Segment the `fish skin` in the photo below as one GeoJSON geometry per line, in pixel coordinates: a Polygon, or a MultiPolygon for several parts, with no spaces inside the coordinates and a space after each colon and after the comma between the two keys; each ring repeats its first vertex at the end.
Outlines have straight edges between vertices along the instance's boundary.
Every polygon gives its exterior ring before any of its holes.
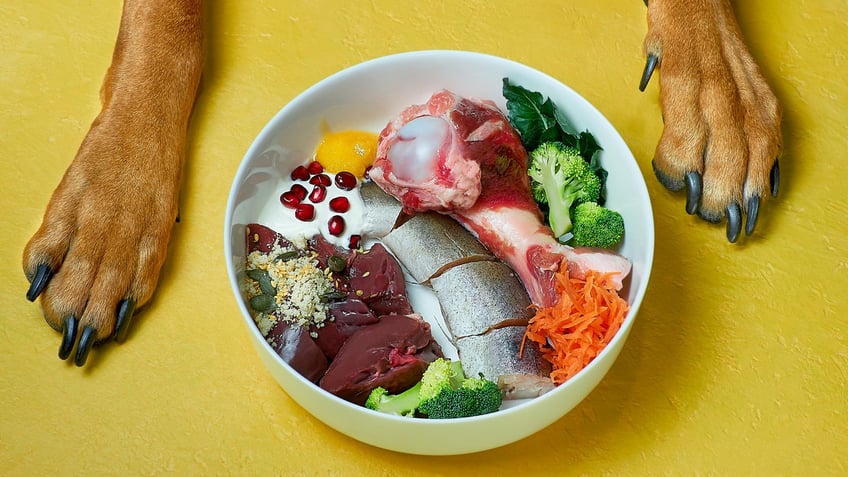
{"type": "Polygon", "coordinates": [[[506,320],[528,319],[533,315],[529,298],[524,287],[507,265],[499,261],[480,261],[462,264],[449,269],[439,276],[431,280],[431,285],[441,305],[445,321],[454,338],[459,338],[484,333],[492,327],[506,320]]]}
{"type": "MultiPolygon", "coordinates": [[[[467,376],[477,376],[481,374],[488,379],[497,380],[502,376],[513,376],[518,375],[548,379],[552,367],[542,356],[537,344],[528,341],[521,352],[521,345],[526,328],[526,323],[534,314],[529,297],[523,285],[509,266],[499,261],[480,261],[457,265],[431,280],[431,285],[441,305],[445,321],[452,335],[463,369],[467,376]]],[[[538,382],[532,379],[513,379],[513,389],[510,395],[511,399],[538,392],[538,382]]]]}
{"type": "Polygon", "coordinates": [[[472,235],[453,219],[438,213],[428,212],[415,215],[383,237],[383,242],[392,250],[394,254],[416,281],[425,284],[451,267],[464,263],[483,260],[495,260],[494,256],[472,235]]]}
{"type": "MultiPolygon", "coordinates": [[[[526,327],[522,326],[509,326],[490,330],[484,334],[477,336],[469,336],[455,340],[460,362],[467,377],[476,377],[482,374],[487,379],[498,381],[501,376],[514,375],[524,375],[549,376],[551,372],[551,364],[544,360],[538,347],[534,342],[527,341],[521,353],[521,345],[526,327]]],[[[519,389],[529,384],[534,388],[537,384],[518,381],[514,383],[519,389]]],[[[517,396],[526,394],[528,390],[518,389],[513,391],[517,396]]]]}
{"type": "Polygon", "coordinates": [[[402,206],[395,198],[384,191],[373,182],[365,182],[360,187],[360,193],[364,206],[364,216],[363,233],[369,237],[382,238],[392,230],[397,224],[402,214],[402,206]]]}

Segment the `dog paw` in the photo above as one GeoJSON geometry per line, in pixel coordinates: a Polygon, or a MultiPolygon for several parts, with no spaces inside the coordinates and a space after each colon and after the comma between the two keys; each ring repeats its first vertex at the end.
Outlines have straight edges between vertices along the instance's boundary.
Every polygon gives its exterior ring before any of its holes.
{"type": "Polygon", "coordinates": [[[780,126],[781,114],[778,102],[745,44],[728,0],[649,0],[648,5],[648,30],[645,40],[646,65],[640,86],[644,90],[655,68],[659,68],[660,99],[664,122],[664,128],[654,156],[653,167],[659,181],[667,188],[676,191],[686,188],[686,211],[711,222],[727,221],[727,239],[734,243],[740,235],[744,213],[746,235],[753,234],[763,199],[777,195],[779,183],[778,159],[782,146],[780,126]]]}
{"type": "Polygon", "coordinates": [[[156,286],[178,210],[177,200],[181,160],[177,155],[181,149],[167,133],[130,121],[111,111],[104,111],[95,122],[48,204],[41,226],[27,244],[23,257],[24,272],[31,284],[26,297],[33,302],[39,296],[46,321],[63,335],[58,354],[61,359],[69,359],[75,347],[74,362],[79,366],[85,364],[93,344],[112,338],[121,343],[126,338],[135,309],[149,301],[156,286]]]}

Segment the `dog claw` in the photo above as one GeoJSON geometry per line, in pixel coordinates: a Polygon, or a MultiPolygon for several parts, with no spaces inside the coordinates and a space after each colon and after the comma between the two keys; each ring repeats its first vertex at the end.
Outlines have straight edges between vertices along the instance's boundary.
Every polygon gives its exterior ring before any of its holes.
{"type": "Polygon", "coordinates": [[[62,339],[59,349],[58,354],[60,359],[65,360],[69,357],[73,348],[76,338],[78,322],[75,316],[72,315],[65,317],[63,324],[62,339]]]}
{"type": "Polygon", "coordinates": [[[657,65],[658,59],[656,55],[652,53],[648,54],[645,66],[639,86],[639,91],[644,91],[648,84],[655,69],[657,65]]]}
{"type": "Polygon", "coordinates": [[[52,269],[47,264],[41,263],[37,268],[36,273],[31,282],[26,295],[27,300],[32,302],[41,294],[52,277],[53,273],[52,269]]]}
{"type": "Polygon", "coordinates": [[[686,206],[686,212],[691,215],[696,213],[698,211],[702,194],[702,179],[700,173],[694,171],[690,171],[685,176],[685,181],[687,189],[686,206]]]}
{"type": "Polygon", "coordinates": [[[134,300],[128,298],[121,301],[118,306],[115,333],[114,337],[115,341],[120,343],[124,342],[127,336],[130,323],[131,323],[135,309],[135,304],[134,300]]]}
{"type": "Polygon", "coordinates": [[[83,330],[78,343],[77,350],[74,362],[76,366],[81,367],[85,364],[90,350],[95,340],[96,329],[91,326],[86,326],[83,330]]]}
{"type": "Polygon", "coordinates": [[[727,228],[726,232],[727,238],[730,243],[735,243],[739,236],[741,229],[741,209],[738,202],[734,202],[727,206],[726,212],[727,218],[727,228]]]}
{"type": "Polygon", "coordinates": [[[746,226],[745,229],[746,235],[750,236],[754,232],[757,222],[760,203],[760,196],[753,196],[748,201],[746,226]]]}
{"type": "Polygon", "coordinates": [[[775,162],[770,172],[770,179],[771,193],[772,197],[777,197],[779,189],[780,175],[779,163],[776,159],[775,162]]]}

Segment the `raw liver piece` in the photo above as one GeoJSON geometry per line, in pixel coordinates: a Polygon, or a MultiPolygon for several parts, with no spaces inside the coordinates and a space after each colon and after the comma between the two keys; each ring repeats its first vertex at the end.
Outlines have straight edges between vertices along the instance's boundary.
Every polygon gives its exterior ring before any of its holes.
{"type": "Polygon", "coordinates": [[[388,315],[380,317],[380,322],[361,329],[353,334],[344,344],[322,378],[319,384],[325,390],[344,399],[359,404],[364,404],[371,390],[379,386],[386,388],[390,393],[397,393],[407,389],[419,381],[429,363],[442,353],[433,340],[430,331],[429,325],[418,316],[414,315],[388,315]]]}
{"type": "Polygon", "coordinates": [[[348,297],[347,299],[332,304],[330,309],[331,321],[325,322],[324,326],[320,328],[313,327],[310,331],[316,333],[315,341],[322,350],[328,359],[332,361],[346,340],[354,333],[363,327],[377,323],[378,318],[368,307],[365,303],[356,298],[348,297]]]}
{"type": "Polygon", "coordinates": [[[316,383],[321,379],[328,367],[329,363],[324,353],[310,336],[307,328],[302,326],[294,326],[280,319],[275,326],[271,329],[267,337],[268,342],[281,358],[299,373],[308,379],[316,383]]]}
{"type": "Polygon", "coordinates": [[[405,283],[402,269],[396,260],[380,243],[373,245],[369,251],[355,254],[349,265],[349,275],[350,293],[365,302],[376,315],[395,314],[407,315],[413,311],[407,300],[405,283]]]}

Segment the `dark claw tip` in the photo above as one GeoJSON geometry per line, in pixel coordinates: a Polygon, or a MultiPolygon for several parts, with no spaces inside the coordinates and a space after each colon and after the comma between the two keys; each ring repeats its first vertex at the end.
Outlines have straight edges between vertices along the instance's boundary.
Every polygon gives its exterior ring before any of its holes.
{"type": "Polygon", "coordinates": [[[771,193],[772,197],[777,197],[779,189],[780,176],[780,172],[779,163],[776,159],[775,162],[770,172],[770,177],[771,193]]]}
{"type": "Polygon", "coordinates": [[[727,228],[726,232],[728,241],[734,244],[737,240],[741,231],[741,209],[738,203],[735,201],[728,205],[726,210],[727,222],[727,228]]]}
{"type": "Polygon", "coordinates": [[[746,226],[745,229],[746,235],[750,236],[754,232],[757,222],[760,203],[760,196],[753,196],[748,201],[746,226]]]}
{"type": "Polygon", "coordinates": [[[115,341],[121,343],[125,341],[128,333],[129,328],[135,309],[135,304],[134,300],[128,298],[121,301],[118,306],[115,333],[114,337],[115,341]]]}
{"type": "Polygon", "coordinates": [[[78,343],[77,350],[74,362],[76,366],[80,367],[84,365],[87,359],[90,350],[95,340],[96,329],[91,326],[86,326],[83,330],[78,343]]]}
{"type": "Polygon", "coordinates": [[[656,55],[650,52],[647,57],[645,66],[639,86],[639,91],[644,91],[648,84],[655,69],[657,65],[658,59],[656,55]]]}
{"type": "Polygon", "coordinates": [[[692,170],[685,175],[685,181],[687,190],[686,205],[686,212],[691,215],[696,213],[699,208],[702,195],[702,179],[700,173],[692,170]]]}
{"type": "Polygon", "coordinates": [[[62,339],[59,350],[58,355],[60,359],[65,360],[70,356],[76,338],[78,323],[77,319],[72,315],[65,317],[63,324],[62,339]]]}
{"type": "Polygon", "coordinates": [[[42,293],[54,273],[47,264],[43,264],[38,265],[35,275],[32,280],[29,288],[27,292],[26,297],[29,301],[33,301],[42,293]]]}

